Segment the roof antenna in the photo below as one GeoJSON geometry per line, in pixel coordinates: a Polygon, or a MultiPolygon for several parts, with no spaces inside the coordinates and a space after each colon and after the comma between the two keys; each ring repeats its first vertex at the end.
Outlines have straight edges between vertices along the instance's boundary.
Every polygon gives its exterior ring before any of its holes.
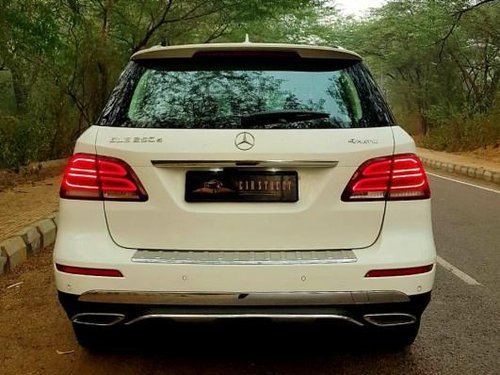
{"type": "Polygon", "coordinates": [[[251,43],[249,39],[249,35],[247,32],[245,35],[245,39],[244,43],[251,43]]]}

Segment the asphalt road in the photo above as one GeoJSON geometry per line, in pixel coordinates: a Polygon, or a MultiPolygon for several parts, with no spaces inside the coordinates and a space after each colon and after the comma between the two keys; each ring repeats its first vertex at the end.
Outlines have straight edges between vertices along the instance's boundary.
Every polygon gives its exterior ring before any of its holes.
{"type": "Polygon", "coordinates": [[[287,326],[252,326],[230,325],[215,329],[194,330],[187,327],[185,331],[168,327],[144,332],[133,347],[106,353],[91,353],[79,348],[72,335],[70,325],[55,300],[50,254],[47,250],[31,259],[18,274],[0,278],[0,373],[7,374],[249,374],[494,374],[500,374],[500,273],[496,270],[500,265],[500,194],[440,178],[431,175],[435,239],[441,262],[437,269],[437,280],[432,302],[423,317],[421,332],[416,342],[409,350],[399,353],[386,352],[376,347],[360,348],[354,343],[347,347],[343,344],[349,333],[304,326],[297,329],[287,326]],[[441,265],[454,266],[452,272],[441,265]],[[158,338],[152,346],[153,335],[158,338]]]}

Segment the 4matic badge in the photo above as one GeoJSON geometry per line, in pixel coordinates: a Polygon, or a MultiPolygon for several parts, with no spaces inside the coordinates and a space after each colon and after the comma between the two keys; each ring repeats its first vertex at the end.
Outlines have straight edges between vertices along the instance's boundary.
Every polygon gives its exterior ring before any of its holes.
{"type": "Polygon", "coordinates": [[[355,144],[377,144],[379,143],[377,139],[358,139],[352,138],[348,140],[348,143],[355,144]]]}

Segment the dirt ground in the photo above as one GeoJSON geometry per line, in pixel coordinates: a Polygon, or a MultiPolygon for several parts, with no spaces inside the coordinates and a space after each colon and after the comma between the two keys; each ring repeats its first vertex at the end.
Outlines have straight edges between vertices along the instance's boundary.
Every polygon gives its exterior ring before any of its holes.
{"type": "Polygon", "coordinates": [[[0,240],[15,234],[17,231],[30,224],[49,215],[58,209],[58,194],[61,177],[58,171],[57,175],[30,182],[25,182],[16,186],[0,191],[0,240]]]}
{"type": "MultiPolygon", "coordinates": [[[[69,324],[66,320],[63,312],[57,305],[53,283],[53,273],[51,263],[51,249],[45,249],[18,268],[15,272],[0,278],[0,343],[0,368],[2,374],[35,374],[50,373],[49,369],[54,369],[71,362],[75,355],[81,355],[80,350],[75,354],[68,355],[57,354],[57,350],[64,351],[79,349],[71,335],[71,329],[69,324]],[[29,304],[29,309],[23,308],[29,304]],[[45,329],[49,324],[50,330],[45,329]]],[[[61,373],[72,373],[70,370],[61,373]]]]}
{"type": "Polygon", "coordinates": [[[495,145],[477,149],[472,151],[467,152],[463,152],[453,153],[458,155],[480,159],[492,162],[500,163],[500,145],[495,145]]]}
{"type": "Polygon", "coordinates": [[[61,175],[67,162],[67,158],[43,162],[35,162],[20,168],[17,172],[9,170],[0,169],[0,192],[4,191],[10,188],[25,184],[30,184],[42,181],[48,178],[61,175]]]}
{"type": "Polygon", "coordinates": [[[0,241],[14,234],[24,227],[57,211],[58,207],[58,193],[62,174],[67,160],[61,159],[46,162],[34,163],[22,168],[17,173],[12,171],[4,170],[0,170],[0,241]]]}

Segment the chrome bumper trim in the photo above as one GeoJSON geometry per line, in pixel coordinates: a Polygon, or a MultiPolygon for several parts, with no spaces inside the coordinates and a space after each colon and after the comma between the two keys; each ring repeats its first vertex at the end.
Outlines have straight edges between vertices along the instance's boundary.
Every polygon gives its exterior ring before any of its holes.
{"type": "Polygon", "coordinates": [[[128,292],[106,291],[89,291],[80,296],[78,300],[83,302],[122,304],[160,305],[183,306],[321,306],[368,304],[409,302],[410,298],[406,294],[396,291],[364,291],[314,292],[291,292],[269,293],[192,293],[150,292],[128,292]]]}
{"type": "Polygon", "coordinates": [[[169,319],[181,321],[224,319],[263,319],[261,318],[276,320],[293,320],[295,321],[300,320],[304,321],[318,319],[340,320],[342,321],[351,323],[358,326],[364,326],[364,324],[352,318],[345,316],[333,314],[278,314],[252,313],[244,314],[246,313],[230,314],[219,313],[213,314],[208,313],[206,314],[154,314],[142,315],[124,324],[127,325],[131,325],[142,321],[154,319],[169,319]]]}
{"type": "Polygon", "coordinates": [[[222,168],[226,167],[239,168],[296,168],[300,167],[317,168],[332,168],[338,166],[338,161],[320,160],[151,160],[151,163],[156,167],[183,168],[222,168]]]}
{"type": "Polygon", "coordinates": [[[300,264],[320,264],[343,263],[353,263],[357,261],[357,258],[352,250],[298,250],[276,251],[203,251],[181,250],[177,251],[173,250],[137,250],[132,257],[132,262],[141,263],[185,264],[236,265],[277,265],[300,264]]]}

